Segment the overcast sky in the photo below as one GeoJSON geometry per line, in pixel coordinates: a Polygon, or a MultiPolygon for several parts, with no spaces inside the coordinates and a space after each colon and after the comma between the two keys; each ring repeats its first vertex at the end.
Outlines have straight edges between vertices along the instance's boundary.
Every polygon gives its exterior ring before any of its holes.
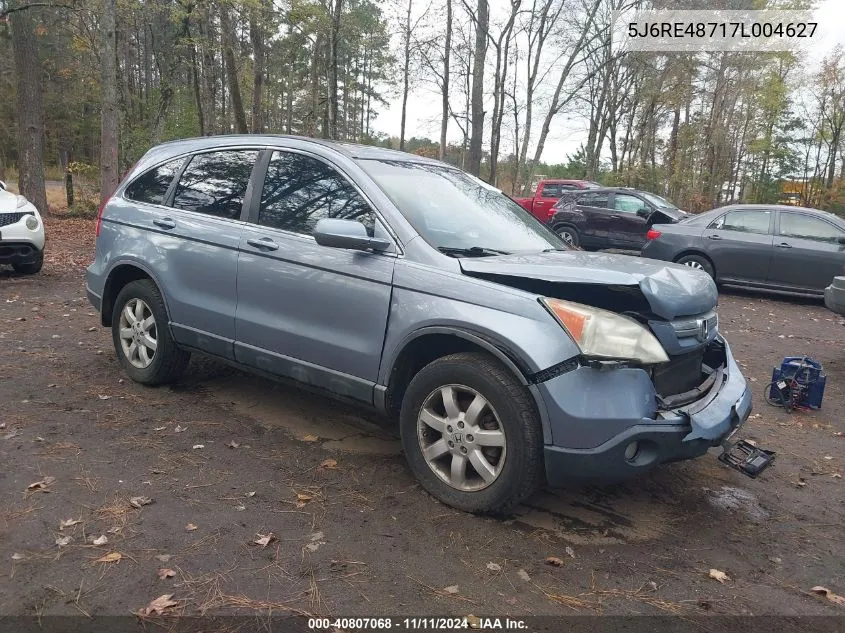
{"type": "MultiPolygon", "coordinates": [[[[808,71],[812,73],[821,58],[832,50],[837,43],[845,46],[845,0],[820,0],[813,15],[820,26],[813,38],[813,45],[808,51],[808,71]]],[[[435,140],[439,138],[440,96],[428,88],[420,87],[409,96],[406,130],[406,137],[428,137],[435,140]]],[[[576,116],[570,119],[565,112],[556,118],[546,144],[543,159],[547,163],[555,164],[564,162],[566,155],[575,151],[586,138],[586,121],[576,116]]],[[[401,101],[397,95],[381,112],[375,124],[376,130],[392,136],[398,136],[400,127],[401,101]]],[[[490,0],[492,13],[506,8],[509,0],[490,0]]],[[[449,141],[460,141],[460,134],[454,122],[450,122],[449,141]]],[[[503,139],[503,153],[510,143],[503,139]]]]}

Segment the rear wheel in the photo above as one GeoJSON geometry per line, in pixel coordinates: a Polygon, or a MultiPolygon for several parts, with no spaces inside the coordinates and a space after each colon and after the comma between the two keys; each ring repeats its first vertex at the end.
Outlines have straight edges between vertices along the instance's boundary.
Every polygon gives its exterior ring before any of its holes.
{"type": "Polygon", "coordinates": [[[707,273],[710,277],[715,279],[715,272],[713,266],[709,260],[699,255],[688,255],[680,258],[675,262],[697,270],[701,270],[707,273]]]}
{"type": "Polygon", "coordinates": [[[577,230],[575,228],[568,226],[560,226],[555,228],[555,231],[560,238],[566,243],[571,246],[580,246],[580,237],[577,230]]]}
{"type": "Polygon", "coordinates": [[[458,353],[436,360],[421,370],[412,380],[404,396],[400,417],[400,427],[404,451],[411,469],[426,490],[445,504],[469,512],[503,514],[509,512],[539,486],[543,479],[542,431],[535,404],[530,394],[508,370],[488,355],[479,353],[458,353]]]}
{"type": "Polygon", "coordinates": [[[150,279],[132,281],[120,291],[115,301],[112,322],[113,342],[119,359],[125,371],[134,381],[151,386],[173,382],[178,378],[190,359],[190,353],[178,348],[169,330],[166,308],[158,287],[150,279]]]}

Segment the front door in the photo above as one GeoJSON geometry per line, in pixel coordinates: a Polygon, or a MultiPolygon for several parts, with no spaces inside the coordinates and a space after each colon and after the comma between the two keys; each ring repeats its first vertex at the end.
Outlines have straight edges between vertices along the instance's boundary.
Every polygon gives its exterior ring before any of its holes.
{"type": "Polygon", "coordinates": [[[248,224],[241,239],[237,281],[236,359],[254,367],[371,403],[373,386],[377,378],[390,304],[395,253],[362,252],[318,245],[312,235],[316,223],[323,218],[355,219],[363,223],[372,234],[387,235],[371,207],[356,188],[330,164],[307,154],[285,150],[274,150],[269,160],[253,223],[248,224]]]}
{"type": "Polygon", "coordinates": [[[773,237],[772,233],[773,215],[770,210],[760,209],[731,210],[714,220],[703,233],[702,246],[713,262],[718,280],[723,282],[732,280],[763,284],[767,281],[772,253],[773,237]]]}
{"type": "Polygon", "coordinates": [[[769,278],[771,284],[791,289],[821,292],[829,285],[834,277],[845,273],[845,246],[839,241],[845,237],[845,232],[827,219],[795,211],[782,210],[779,214],[779,229],[774,241],[774,253],[769,278]]]}

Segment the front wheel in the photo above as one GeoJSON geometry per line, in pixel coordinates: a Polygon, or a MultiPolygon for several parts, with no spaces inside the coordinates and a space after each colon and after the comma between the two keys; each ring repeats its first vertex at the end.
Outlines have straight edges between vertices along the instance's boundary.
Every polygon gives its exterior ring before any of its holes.
{"type": "Polygon", "coordinates": [[[119,292],[114,304],[112,330],[114,346],[121,364],[131,379],[142,384],[153,386],[175,381],[189,361],[191,355],[177,346],[170,332],[165,304],[158,288],[152,280],[138,280],[129,283],[119,292]]]}
{"type": "Polygon", "coordinates": [[[18,263],[12,264],[13,269],[14,269],[16,273],[29,275],[39,273],[43,266],[44,254],[42,250],[33,261],[24,263],[18,263]]]}
{"type": "Polygon", "coordinates": [[[527,497],[541,484],[543,477],[542,430],[535,404],[530,394],[508,370],[488,355],[479,353],[458,353],[436,360],[421,370],[412,380],[403,399],[400,417],[400,428],[404,451],[411,469],[426,490],[442,502],[458,509],[475,513],[506,514],[527,497]]]}

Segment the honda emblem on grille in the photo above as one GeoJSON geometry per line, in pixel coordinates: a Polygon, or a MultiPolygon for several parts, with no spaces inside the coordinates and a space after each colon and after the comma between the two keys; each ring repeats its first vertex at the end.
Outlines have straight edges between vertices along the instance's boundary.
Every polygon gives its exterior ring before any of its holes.
{"type": "Polygon", "coordinates": [[[707,341],[708,336],[709,325],[707,319],[700,319],[696,321],[698,330],[697,335],[697,339],[702,342],[707,341]]]}

